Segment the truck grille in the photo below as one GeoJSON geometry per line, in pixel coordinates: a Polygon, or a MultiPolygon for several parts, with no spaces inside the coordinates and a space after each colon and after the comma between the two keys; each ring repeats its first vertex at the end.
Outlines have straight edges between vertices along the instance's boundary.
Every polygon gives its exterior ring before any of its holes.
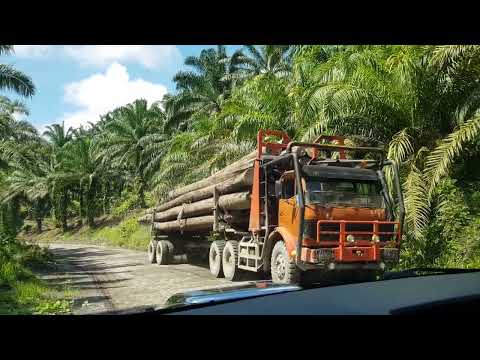
{"type": "MultiPolygon", "coordinates": [[[[346,222],[345,228],[346,233],[353,233],[353,234],[357,240],[362,240],[371,241],[374,226],[373,223],[352,223],[346,222]],[[364,232],[367,234],[360,234],[364,232]]],[[[338,222],[322,222],[320,225],[320,242],[325,241],[339,241],[340,223],[338,222]]],[[[318,220],[306,220],[304,224],[304,238],[317,239],[317,224],[318,220]]],[[[378,229],[380,233],[385,232],[395,233],[395,224],[388,223],[386,224],[380,224],[378,229]]],[[[396,238],[396,234],[379,234],[380,242],[394,241],[396,238]]]]}
{"type": "MultiPolygon", "coordinates": [[[[338,232],[340,231],[340,227],[338,223],[322,223],[320,226],[320,231],[323,232],[338,232]]],[[[339,241],[339,235],[337,234],[322,234],[320,240],[321,241],[339,241]]],[[[315,238],[317,238],[317,221],[315,221],[315,238]]]]}

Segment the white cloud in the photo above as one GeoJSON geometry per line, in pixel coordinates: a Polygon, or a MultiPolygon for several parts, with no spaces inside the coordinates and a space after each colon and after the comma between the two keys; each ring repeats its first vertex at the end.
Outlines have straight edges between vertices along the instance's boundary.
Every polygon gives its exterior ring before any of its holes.
{"type": "Polygon", "coordinates": [[[135,62],[139,63],[148,68],[155,69],[167,69],[181,63],[182,59],[181,53],[177,47],[173,45],[157,45],[153,46],[135,45],[71,45],[63,47],[66,54],[84,65],[104,66],[116,62],[130,63],[135,62]]]}
{"type": "Polygon", "coordinates": [[[64,101],[80,108],[78,111],[65,114],[58,122],[65,121],[65,128],[72,127],[76,128],[82,125],[87,126],[89,122],[97,122],[100,116],[118,107],[134,101],[141,98],[145,99],[150,103],[161,100],[167,92],[167,88],[164,85],[151,83],[142,79],[130,79],[128,72],[126,67],[118,63],[114,63],[107,68],[106,73],[98,73],[93,75],[78,82],[71,83],[65,86],[64,101]]]}
{"type": "Polygon", "coordinates": [[[63,46],[57,45],[14,45],[15,55],[24,58],[30,58],[35,59],[48,57],[52,55],[67,57],[72,59],[83,66],[90,66],[105,67],[115,62],[130,63],[137,63],[147,68],[157,70],[170,70],[179,66],[182,62],[183,58],[178,48],[174,45],[67,45],[63,46]]]}
{"type": "Polygon", "coordinates": [[[55,48],[55,46],[49,45],[14,45],[14,51],[17,56],[25,58],[37,58],[46,57],[50,55],[55,48]]]}

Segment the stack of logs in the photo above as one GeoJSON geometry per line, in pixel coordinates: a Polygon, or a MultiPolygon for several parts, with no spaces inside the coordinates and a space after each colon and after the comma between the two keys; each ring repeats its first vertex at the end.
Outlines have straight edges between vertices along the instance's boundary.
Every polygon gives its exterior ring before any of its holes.
{"type": "Polygon", "coordinates": [[[174,190],[169,193],[165,201],[154,208],[147,210],[145,215],[139,219],[139,223],[153,223],[153,229],[158,233],[187,232],[193,231],[198,232],[208,232],[218,228],[223,224],[244,229],[248,226],[250,203],[250,193],[253,180],[253,165],[256,152],[252,152],[241,159],[207,178],[183,187],[174,190]]]}

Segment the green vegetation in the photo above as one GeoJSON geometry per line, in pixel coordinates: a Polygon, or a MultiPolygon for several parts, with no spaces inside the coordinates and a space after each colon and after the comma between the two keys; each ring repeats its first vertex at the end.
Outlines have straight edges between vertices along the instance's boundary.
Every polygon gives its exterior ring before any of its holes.
{"type": "MultiPolygon", "coordinates": [[[[21,106],[1,98],[0,193],[2,221],[17,232],[27,220],[25,230],[42,233],[44,222],[53,223],[66,237],[87,238],[122,246],[143,247],[149,231],[136,225],[131,212],[150,206],[163,198],[169,190],[204,177],[254,149],[258,129],[284,130],[296,140],[310,141],[321,133],[345,135],[353,145],[384,146],[390,159],[396,160],[400,166],[406,209],[405,239],[401,259],[403,267],[426,265],[451,266],[478,266],[480,241],[480,170],[475,165],[480,159],[480,46],[299,46],[249,45],[229,55],[223,46],[205,50],[185,60],[186,69],[175,74],[176,91],[152,105],[141,99],[112,111],[87,129],[66,129],[61,125],[52,125],[42,138],[29,123],[16,121],[12,116],[15,107],[21,110],[21,106]],[[120,223],[113,226],[105,225],[103,219],[118,218],[120,223]]],[[[15,89],[26,96],[30,93],[0,80],[0,87],[15,89]]]]}
{"type": "Polygon", "coordinates": [[[150,240],[150,227],[138,224],[138,217],[142,214],[139,212],[125,216],[121,221],[107,222],[92,229],[86,227],[80,228],[76,231],[70,231],[64,234],[54,231],[45,231],[41,237],[35,234],[32,238],[36,240],[45,242],[56,241],[74,242],[76,243],[81,242],[93,244],[127,248],[132,249],[145,250],[150,240]]]}
{"type": "Polygon", "coordinates": [[[36,246],[22,244],[4,233],[1,237],[2,244],[0,247],[0,314],[42,314],[46,315],[63,314],[70,314],[71,310],[73,293],[66,288],[56,289],[37,278],[32,272],[32,270],[38,271],[55,269],[55,263],[49,252],[43,248],[36,246]]]}
{"type": "Polygon", "coordinates": [[[94,245],[120,247],[139,250],[143,250],[147,247],[151,237],[150,232],[150,226],[142,225],[138,223],[138,218],[143,215],[143,210],[139,209],[127,209],[133,204],[138,207],[138,202],[131,199],[136,199],[136,194],[131,196],[118,206],[112,209],[112,215],[105,216],[97,218],[95,227],[91,228],[85,225],[72,227],[68,231],[64,232],[56,226],[54,219],[47,219],[43,231],[39,233],[35,231],[33,222],[30,220],[26,220],[24,226],[17,236],[22,240],[31,243],[39,243],[47,245],[53,242],[80,243],[86,243],[94,245]]]}
{"type": "MultiPolygon", "coordinates": [[[[41,146],[41,142],[34,127],[25,121],[18,121],[14,118],[13,113],[29,114],[22,103],[0,96],[0,190],[2,194],[2,201],[0,205],[0,314],[67,314],[71,312],[72,294],[68,289],[56,289],[37,278],[32,271],[48,270],[56,266],[49,252],[42,248],[20,242],[16,238],[16,234],[22,225],[24,216],[24,202],[29,204],[28,210],[37,222],[37,227],[41,231],[43,218],[46,214],[47,198],[47,185],[42,176],[49,171],[42,162],[37,164],[31,155],[38,151],[38,159],[44,160],[46,154],[41,146]],[[22,151],[31,146],[30,152],[22,151]]],[[[35,92],[35,87],[29,77],[8,65],[0,64],[0,89],[12,90],[23,96],[32,96],[35,92]]],[[[12,53],[12,46],[0,45],[0,55],[12,53]]]]}

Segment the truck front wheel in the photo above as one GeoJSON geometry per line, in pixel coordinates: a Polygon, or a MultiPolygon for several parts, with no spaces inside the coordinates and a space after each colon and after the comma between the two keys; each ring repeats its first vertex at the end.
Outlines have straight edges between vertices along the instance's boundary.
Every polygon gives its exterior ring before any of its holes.
{"type": "Polygon", "coordinates": [[[286,284],[298,283],[300,280],[300,271],[297,267],[294,260],[289,257],[287,249],[285,243],[282,241],[278,241],[275,245],[272,251],[271,260],[271,273],[272,279],[274,283],[288,283],[286,284]]]}

